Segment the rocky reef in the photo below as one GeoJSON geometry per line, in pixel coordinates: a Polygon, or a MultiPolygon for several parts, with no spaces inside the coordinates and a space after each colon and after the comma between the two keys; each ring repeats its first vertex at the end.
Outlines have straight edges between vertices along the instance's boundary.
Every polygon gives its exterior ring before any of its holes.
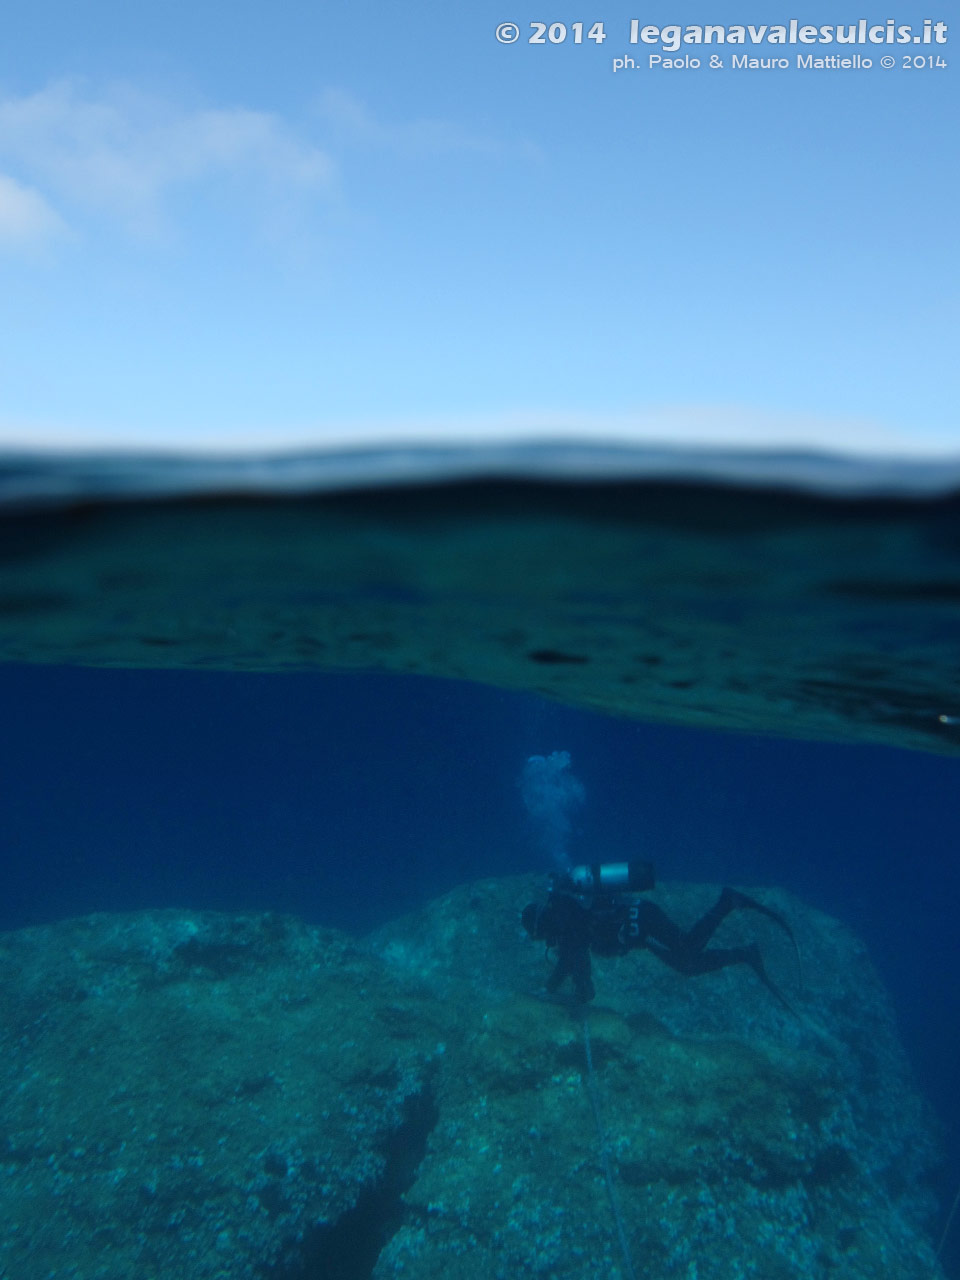
{"type": "MultiPolygon", "coordinates": [[[[936,1206],[925,1182],[938,1157],[933,1120],[914,1090],[884,991],[861,944],[844,926],[778,891],[753,890],[792,921],[804,959],[802,987],[788,941],[768,918],[742,911],[723,923],[720,946],[757,940],[796,1013],[780,1005],[747,966],[685,979],[645,952],[595,962],[597,997],[587,1013],[600,1131],[591,1105],[582,1012],[542,996],[549,961],[519,928],[519,911],[543,886],[531,876],[467,885],[361,940],[284,917],[163,911],[89,917],[0,937],[0,1202],[0,1274],[7,1280],[344,1280],[447,1277],[627,1277],[603,1169],[605,1156],[635,1273],[649,1280],[934,1280],[940,1273],[928,1239],[936,1206]]],[[[713,899],[707,886],[661,887],[655,896],[676,919],[690,923],[713,899]]]]}

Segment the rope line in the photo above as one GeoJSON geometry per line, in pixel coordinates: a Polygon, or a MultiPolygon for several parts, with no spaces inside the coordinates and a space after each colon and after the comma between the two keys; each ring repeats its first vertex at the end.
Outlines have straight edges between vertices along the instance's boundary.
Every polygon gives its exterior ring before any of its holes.
{"type": "Polygon", "coordinates": [[[587,1067],[587,1083],[598,1139],[601,1164],[605,1180],[608,1197],[615,1222],[625,1273],[627,1280],[637,1280],[629,1250],[625,1229],[616,1194],[608,1149],[601,1117],[598,1092],[592,1057],[592,1051],[588,1020],[585,1015],[583,1024],[585,1052],[587,1067]]]}

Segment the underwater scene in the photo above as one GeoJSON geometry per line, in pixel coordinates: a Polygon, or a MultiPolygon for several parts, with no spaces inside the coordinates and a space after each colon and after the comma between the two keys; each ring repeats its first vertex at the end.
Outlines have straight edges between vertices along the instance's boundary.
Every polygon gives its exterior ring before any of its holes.
{"type": "Polygon", "coordinates": [[[0,460],[0,754],[4,890],[0,900],[0,1276],[5,1280],[594,1280],[943,1280],[960,1277],[960,858],[960,474],[946,465],[873,466],[828,456],[586,454],[488,459],[428,455],[239,463],[11,454],[0,460]]]}

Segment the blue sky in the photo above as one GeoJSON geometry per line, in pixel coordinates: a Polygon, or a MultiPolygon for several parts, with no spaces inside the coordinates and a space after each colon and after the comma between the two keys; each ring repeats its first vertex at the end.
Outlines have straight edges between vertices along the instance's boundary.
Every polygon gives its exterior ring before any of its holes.
{"type": "MultiPolygon", "coordinates": [[[[957,421],[957,68],[880,70],[875,46],[871,71],[610,71],[613,56],[650,53],[625,41],[630,17],[653,22],[839,22],[861,16],[823,5],[697,3],[655,11],[613,0],[587,11],[519,3],[243,3],[21,3],[8,7],[0,63],[0,440],[283,443],[335,437],[551,430],[751,435],[826,441],[960,443],[957,421]],[[527,45],[530,20],[605,20],[605,44],[527,45]],[[511,18],[525,33],[514,46],[497,44],[493,28],[511,18]]],[[[916,24],[948,15],[906,3],[862,17],[916,24]]]]}

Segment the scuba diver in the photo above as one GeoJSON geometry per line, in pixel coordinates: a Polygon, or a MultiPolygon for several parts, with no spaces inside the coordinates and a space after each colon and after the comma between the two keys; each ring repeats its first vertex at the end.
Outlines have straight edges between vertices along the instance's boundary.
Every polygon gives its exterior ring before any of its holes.
{"type": "Polygon", "coordinates": [[[688,930],[683,930],[654,902],[621,896],[653,890],[655,882],[653,866],[645,861],[575,867],[567,873],[553,873],[547,902],[526,905],[521,916],[523,926],[531,938],[544,941],[548,952],[555,949],[558,957],[546,984],[548,993],[556,993],[568,977],[572,980],[575,999],[582,1004],[593,999],[595,992],[591,976],[590,952],[603,956],[619,956],[635,949],[647,949],[670,967],[686,975],[704,974],[735,964],[746,964],[790,1012],[795,1012],[766,972],[758,944],[714,949],[707,945],[720,923],[734,910],[747,908],[767,916],[785,931],[797,949],[793,932],[783,916],[736,889],[724,886],[714,906],[688,930]]]}

